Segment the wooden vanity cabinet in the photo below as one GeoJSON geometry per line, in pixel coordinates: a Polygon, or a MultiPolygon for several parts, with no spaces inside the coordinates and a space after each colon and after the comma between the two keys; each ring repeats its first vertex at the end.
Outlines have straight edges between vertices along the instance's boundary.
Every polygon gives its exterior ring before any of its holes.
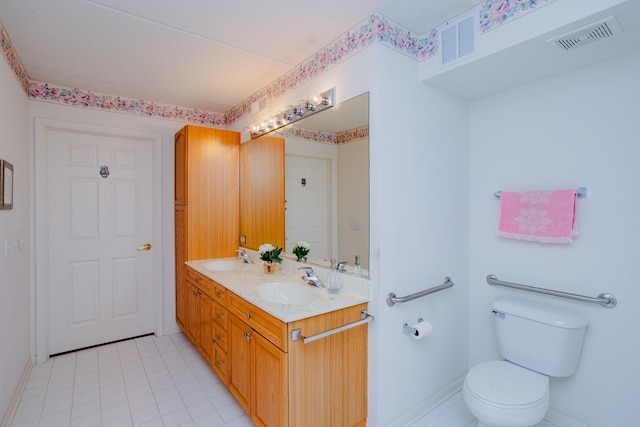
{"type": "Polygon", "coordinates": [[[314,336],[361,320],[363,311],[367,310],[366,303],[287,323],[280,320],[191,268],[186,267],[186,282],[189,291],[187,335],[256,425],[273,427],[300,426],[310,427],[339,426],[365,426],[367,415],[367,346],[368,326],[364,324],[326,336],[305,344],[302,338],[295,340],[292,334],[297,329],[302,337],[314,336]]]}
{"type": "Polygon", "coordinates": [[[230,361],[229,388],[240,404],[250,415],[255,424],[261,426],[365,426],[367,414],[367,325],[362,325],[304,344],[302,340],[291,340],[291,333],[298,328],[304,336],[315,335],[360,320],[362,311],[367,309],[367,303],[289,323],[284,323],[230,292],[229,301],[229,355],[230,361]]]}

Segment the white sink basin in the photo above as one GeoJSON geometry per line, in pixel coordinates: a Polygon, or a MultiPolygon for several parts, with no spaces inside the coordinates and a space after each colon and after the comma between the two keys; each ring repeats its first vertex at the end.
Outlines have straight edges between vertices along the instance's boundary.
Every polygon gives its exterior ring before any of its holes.
{"type": "Polygon", "coordinates": [[[210,261],[204,264],[203,263],[203,268],[212,271],[238,271],[245,268],[246,264],[240,261],[237,261],[233,259],[222,260],[218,260],[210,261]]]}
{"type": "Polygon", "coordinates": [[[318,289],[312,286],[303,284],[286,282],[272,282],[268,283],[262,284],[257,287],[257,294],[263,299],[270,302],[280,304],[308,304],[319,297],[320,293],[318,289]]]}

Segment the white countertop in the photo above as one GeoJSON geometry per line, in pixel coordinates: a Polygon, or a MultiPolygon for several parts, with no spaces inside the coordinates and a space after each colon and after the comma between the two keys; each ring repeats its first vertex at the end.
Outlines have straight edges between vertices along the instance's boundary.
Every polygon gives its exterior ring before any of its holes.
{"type": "MultiPolygon", "coordinates": [[[[215,260],[205,260],[187,261],[186,265],[223,286],[235,294],[282,321],[287,323],[359,304],[368,302],[368,288],[361,286],[346,286],[344,290],[336,294],[329,294],[326,288],[316,288],[309,285],[301,278],[302,274],[294,274],[287,272],[287,264],[283,265],[281,269],[272,274],[265,274],[261,263],[249,264],[243,264],[243,268],[238,271],[210,271],[203,266],[215,260]],[[302,286],[312,287],[317,296],[309,304],[278,304],[261,298],[256,291],[260,284],[276,282],[298,283],[302,286]]],[[[234,260],[241,263],[237,258],[224,258],[219,260],[234,260]]],[[[321,268],[314,268],[322,279],[321,268]]],[[[350,278],[345,277],[348,283],[350,278]]]]}

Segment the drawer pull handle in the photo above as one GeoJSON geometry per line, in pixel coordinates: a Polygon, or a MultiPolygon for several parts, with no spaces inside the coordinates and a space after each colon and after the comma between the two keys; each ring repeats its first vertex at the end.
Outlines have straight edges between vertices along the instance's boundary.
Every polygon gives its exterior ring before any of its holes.
{"type": "Polygon", "coordinates": [[[216,316],[218,319],[222,318],[222,314],[218,312],[216,312],[216,316]]]}
{"type": "Polygon", "coordinates": [[[215,361],[216,366],[220,367],[222,365],[222,361],[220,360],[216,360],[216,363],[215,361]]]}
{"type": "Polygon", "coordinates": [[[246,314],[246,316],[248,319],[252,318],[253,314],[249,312],[249,313],[246,314]]]}
{"type": "Polygon", "coordinates": [[[243,335],[245,339],[247,342],[251,341],[253,337],[248,333],[244,332],[246,333],[243,333],[243,335]]]}
{"type": "Polygon", "coordinates": [[[218,333],[218,334],[215,335],[216,339],[220,340],[219,339],[223,336],[222,335],[218,333]]]}
{"type": "Polygon", "coordinates": [[[200,278],[199,277],[195,277],[194,281],[195,279],[195,282],[199,282],[200,278]]]}
{"type": "Polygon", "coordinates": [[[222,293],[221,292],[216,290],[215,294],[217,295],[215,296],[219,296],[218,297],[222,295],[222,293]]]}

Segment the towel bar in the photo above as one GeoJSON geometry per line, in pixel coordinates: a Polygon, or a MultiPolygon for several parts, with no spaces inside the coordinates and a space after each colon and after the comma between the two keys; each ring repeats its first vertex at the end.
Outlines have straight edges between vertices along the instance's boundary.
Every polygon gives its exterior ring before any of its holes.
{"type": "MultiPolygon", "coordinates": [[[[586,198],[587,196],[587,187],[579,187],[576,191],[578,197],[582,198],[586,198]]],[[[500,198],[501,196],[502,190],[497,190],[499,191],[494,192],[494,196],[497,198],[500,198]]]]}
{"type": "Polygon", "coordinates": [[[430,288],[404,297],[397,297],[395,293],[389,293],[387,299],[387,304],[392,307],[396,303],[402,303],[407,302],[420,297],[428,295],[453,286],[454,284],[451,280],[449,276],[444,278],[444,283],[435,287],[430,288]]]}
{"type": "Polygon", "coordinates": [[[300,329],[296,329],[292,331],[291,336],[292,341],[296,341],[302,339],[303,343],[306,344],[317,340],[352,328],[358,326],[371,322],[373,320],[373,316],[367,313],[367,310],[361,312],[361,320],[348,324],[308,337],[302,336],[302,333],[300,329]]]}
{"type": "Polygon", "coordinates": [[[514,288],[527,291],[556,296],[591,303],[597,303],[606,308],[614,308],[617,304],[617,300],[613,295],[606,293],[600,293],[597,298],[570,293],[542,288],[498,280],[496,276],[490,273],[486,278],[487,284],[514,288]]]}

